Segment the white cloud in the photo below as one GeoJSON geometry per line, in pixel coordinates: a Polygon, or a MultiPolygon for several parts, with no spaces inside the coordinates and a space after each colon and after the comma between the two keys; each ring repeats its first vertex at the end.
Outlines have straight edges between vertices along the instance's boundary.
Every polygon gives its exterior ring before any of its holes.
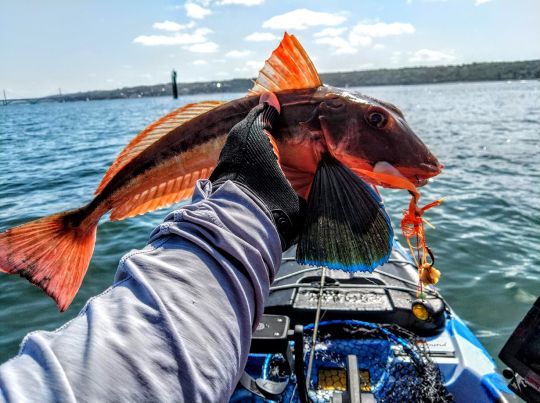
{"type": "Polygon", "coordinates": [[[187,2],[184,6],[188,17],[196,19],[202,19],[211,14],[212,12],[209,8],[205,8],[197,4],[191,2],[187,2]]]}
{"type": "Polygon", "coordinates": [[[200,4],[205,7],[206,7],[210,6],[213,0],[192,0],[192,1],[200,4]]]}
{"type": "Polygon", "coordinates": [[[364,24],[360,23],[353,27],[351,31],[351,35],[358,36],[365,36],[373,38],[377,38],[390,36],[394,36],[406,34],[411,34],[415,32],[415,29],[413,25],[408,23],[388,23],[380,22],[373,24],[364,24]]]}
{"type": "Polygon", "coordinates": [[[254,6],[263,4],[265,0],[222,0],[217,3],[220,5],[237,5],[254,6]]]}
{"type": "Polygon", "coordinates": [[[219,48],[219,46],[214,42],[209,41],[207,42],[199,43],[188,46],[186,46],[183,48],[191,52],[200,53],[212,53],[216,52],[219,48]]]}
{"type": "Polygon", "coordinates": [[[318,12],[306,9],[297,9],[286,13],[272,17],[263,23],[263,27],[266,28],[284,30],[290,29],[301,30],[311,27],[320,26],[335,26],[340,24],[347,20],[345,16],[338,14],[334,14],[323,12],[318,12]]]}
{"type": "Polygon", "coordinates": [[[248,50],[231,50],[233,51],[229,51],[225,56],[229,58],[240,58],[245,57],[251,54],[252,52],[248,50]]]}
{"type": "Polygon", "coordinates": [[[190,43],[197,43],[192,34],[177,34],[172,36],[164,35],[141,35],[135,38],[132,42],[147,46],[163,46],[180,45],[184,45],[190,43]]]}
{"type": "Polygon", "coordinates": [[[373,40],[370,36],[362,35],[358,35],[351,31],[348,38],[351,45],[357,47],[366,47],[372,44],[373,40]]]}
{"type": "Polygon", "coordinates": [[[264,63],[260,61],[254,60],[248,60],[250,61],[246,61],[242,67],[235,68],[234,71],[236,72],[249,74],[250,76],[254,76],[258,74],[259,70],[263,67],[264,63]]]}
{"type": "Polygon", "coordinates": [[[314,34],[314,37],[318,38],[325,37],[331,37],[338,36],[344,33],[347,29],[348,28],[342,27],[340,28],[326,28],[321,31],[314,34]]]}
{"type": "MultiPolygon", "coordinates": [[[[189,3],[194,3],[201,6],[205,8],[209,8],[214,5],[223,6],[234,5],[249,6],[253,6],[262,5],[266,0],[188,0],[189,3]]],[[[180,9],[184,7],[178,5],[173,8],[180,9]]]]}
{"type": "Polygon", "coordinates": [[[197,44],[207,42],[207,35],[213,31],[207,28],[198,28],[192,33],[179,33],[172,35],[141,35],[135,38],[132,42],[148,46],[162,46],[185,45],[197,44]]]}
{"type": "Polygon", "coordinates": [[[351,45],[348,41],[340,37],[325,37],[323,38],[319,38],[314,41],[318,44],[323,44],[331,46],[335,48],[335,54],[353,54],[357,52],[357,49],[351,45]]]}
{"type": "MultiPolygon", "coordinates": [[[[444,3],[450,1],[448,0],[421,0],[422,2],[427,3],[444,3]]],[[[413,2],[413,0],[407,0],[406,3],[408,4],[412,4],[413,2]]]]}
{"type": "Polygon", "coordinates": [[[246,61],[246,66],[253,68],[260,69],[263,67],[264,63],[260,61],[255,60],[251,60],[247,62],[246,61]]]}
{"type": "Polygon", "coordinates": [[[192,64],[197,65],[205,65],[209,63],[205,60],[199,59],[192,62],[194,63],[192,64]]]}
{"type": "Polygon", "coordinates": [[[155,29],[173,32],[178,31],[185,29],[192,28],[195,26],[195,22],[193,21],[187,24],[179,24],[175,22],[167,20],[166,20],[162,22],[158,22],[154,23],[152,27],[155,29]]]}
{"type": "Polygon", "coordinates": [[[397,64],[399,63],[401,59],[402,53],[401,51],[394,51],[391,56],[390,59],[391,63],[393,64],[397,64]]]}
{"type": "Polygon", "coordinates": [[[409,58],[409,62],[416,63],[433,63],[448,62],[455,61],[456,57],[453,50],[445,53],[441,51],[426,49],[421,49],[417,51],[409,58]]]}
{"type": "MultiPolygon", "coordinates": [[[[411,34],[415,32],[414,26],[408,23],[388,23],[380,22],[372,24],[359,23],[350,29],[346,37],[340,36],[347,31],[347,28],[327,28],[315,34],[315,43],[327,45],[334,47],[336,54],[353,54],[357,52],[359,48],[372,46],[374,38],[381,38],[406,34],[411,34]]],[[[385,49],[383,44],[376,44],[372,47],[377,50],[385,49]]]]}
{"type": "MultiPolygon", "coordinates": [[[[450,1],[448,0],[422,0],[423,2],[428,3],[444,3],[450,1]]],[[[478,6],[492,1],[493,0],[475,0],[475,5],[478,6]]],[[[411,4],[413,3],[413,0],[406,0],[406,4],[410,5],[411,4]]]]}
{"type": "Polygon", "coordinates": [[[244,39],[248,41],[257,42],[268,41],[272,41],[280,39],[278,36],[272,33],[264,32],[255,32],[245,37],[244,39]]]}

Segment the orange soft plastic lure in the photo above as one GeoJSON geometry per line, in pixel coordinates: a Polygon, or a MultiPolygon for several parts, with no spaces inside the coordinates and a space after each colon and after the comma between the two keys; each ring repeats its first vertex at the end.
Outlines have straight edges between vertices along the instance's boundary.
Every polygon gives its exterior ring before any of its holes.
{"type": "Polygon", "coordinates": [[[414,184],[405,178],[383,173],[378,173],[371,171],[360,169],[352,170],[360,176],[370,179],[372,183],[376,183],[382,186],[408,190],[411,195],[411,199],[401,221],[401,230],[411,253],[411,256],[418,270],[419,275],[418,296],[422,293],[423,285],[434,285],[439,281],[440,273],[434,266],[434,256],[426,241],[425,230],[425,223],[430,224],[423,216],[426,211],[441,204],[444,199],[439,199],[427,204],[423,207],[419,207],[420,193],[414,184]]]}

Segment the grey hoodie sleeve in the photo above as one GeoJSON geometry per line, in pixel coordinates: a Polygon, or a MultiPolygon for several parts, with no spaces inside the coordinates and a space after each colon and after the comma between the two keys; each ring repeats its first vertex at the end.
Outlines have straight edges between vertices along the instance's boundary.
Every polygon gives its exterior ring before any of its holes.
{"type": "Polygon", "coordinates": [[[281,249],[278,233],[261,205],[232,182],[227,182],[211,195],[211,182],[201,180],[196,187],[192,203],[168,215],[163,224],[155,229],[146,248],[130,252],[121,259],[113,286],[100,295],[89,300],[78,316],[54,332],[36,331],[26,336],[16,357],[0,366],[0,400],[15,402],[36,401],[101,401],[178,401],[199,402],[226,401],[232,393],[241,375],[248,355],[252,330],[262,314],[269,287],[280,263],[281,249]]]}

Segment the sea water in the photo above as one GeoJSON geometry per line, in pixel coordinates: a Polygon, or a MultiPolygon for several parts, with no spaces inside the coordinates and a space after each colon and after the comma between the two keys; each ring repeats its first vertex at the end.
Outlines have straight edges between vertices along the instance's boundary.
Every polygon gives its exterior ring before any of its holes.
{"type": "MultiPolygon", "coordinates": [[[[472,329],[491,354],[496,355],[511,332],[540,293],[540,81],[519,82],[469,83],[359,88],[361,92],[393,103],[401,108],[414,131],[421,137],[445,166],[443,173],[422,190],[422,203],[445,197],[444,204],[428,212],[426,216],[437,228],[428,230],[427,239],[436,257],[436,266],[442,273],[439,287],[448,302],[472,329]]],[[[60,103],[16,104],[0,107],[0,231],[49,214],[78,207],[89,201],[104,172],[127,142],[148,124],[170,111],[186,103],[212,99],[224,100],[236,98],[244,94],[214,94],[181,97],[177,100],[157,98],[60,103]]],[[[156,212],[119,222],[103,221],[98,230],[97,242],[88,273],[75,300],[67,312],[59,314],[53,301],[40,290],[17,276],[0,275],[0,363],[15,354],[24,335],[38,329],[53,330],[77,315],[86,300],[111,286],[119,258],[131,249],[143,247],[151,231],[164,217],[169,209],[163,209],[156,212]]],[[[385,190],[383,196],[396,227],[409,198],[405,191],[385,190]]]]}

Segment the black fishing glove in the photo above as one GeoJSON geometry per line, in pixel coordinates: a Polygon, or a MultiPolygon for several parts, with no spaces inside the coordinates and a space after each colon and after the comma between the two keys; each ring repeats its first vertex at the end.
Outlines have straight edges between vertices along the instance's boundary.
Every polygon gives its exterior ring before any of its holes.
{"type": "MultiPolygon", "coordinates": [[[[300,229],[305,201],[299,197],[293,189],[280,168],[269,138],[265,131],[269,133],[271,129],[277,125],[279,113],[276,108],[265,102],[255,107],[244,119],[232,128],[220,156],[219,162],[209,179],[215,189],[228,180],[232,181],[241,186],[247,193],[260,201],[266,208],[279,233],[283,250],[291,246],[296,240],[300,229]]],[[[277,98],[271,96],[273,102],[277,103],[277,98]]]]}

